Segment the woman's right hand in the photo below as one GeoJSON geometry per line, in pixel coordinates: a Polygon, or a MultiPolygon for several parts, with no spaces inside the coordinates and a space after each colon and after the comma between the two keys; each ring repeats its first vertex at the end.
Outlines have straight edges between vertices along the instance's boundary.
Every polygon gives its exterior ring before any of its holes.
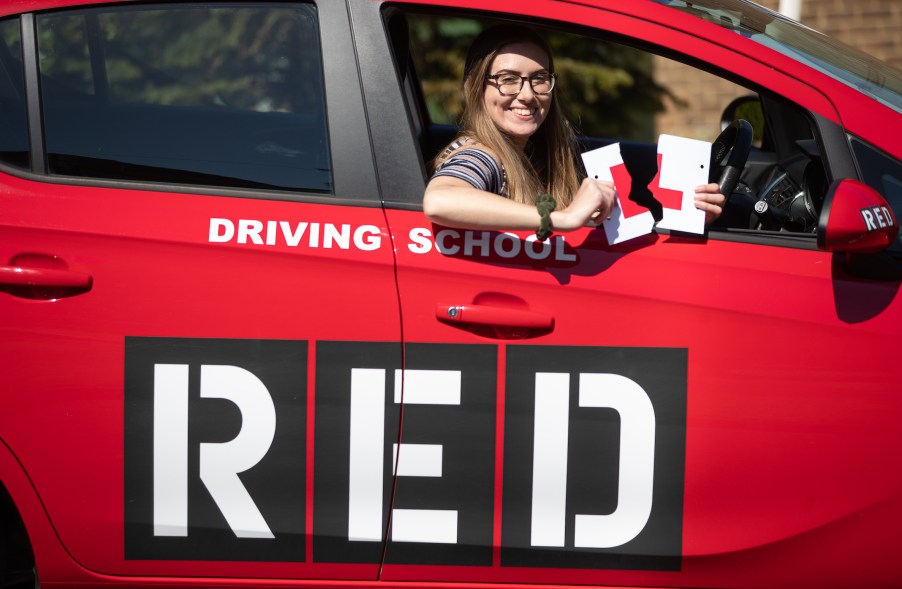
{"type": "Polygon", "coordinates": [[[585,178],[572,201],[564,210],[551,212],[552,227],[557,231],[572,231],[584,226],[591,220],[603,221],[609,217],[616,204],[616,190],[613,182],[589,178],[585,178]]]}

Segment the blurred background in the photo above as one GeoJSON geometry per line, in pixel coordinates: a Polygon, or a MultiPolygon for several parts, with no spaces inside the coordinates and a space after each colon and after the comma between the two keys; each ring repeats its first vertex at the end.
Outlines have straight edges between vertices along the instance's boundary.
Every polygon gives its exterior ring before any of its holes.
{"type": "Polygon", "coordinates": [[[779,12],[801,23],[886,62],[898,69],[902,69],[902,2],[898,0],[760,0],[755,3],[779,12]]]}
{"type": "MultiPolygon", "coordinates": [[[[756,3],[778,12],[841,42],[884,61],[898,70],[902,70],[902,0],[758,0],[756,3]]],[[[721,108],[742,91],[726,81],[712,80],[707,76],[701,84],[699,72],[675,62],[659,58],[654,58],[654,80],[671,91],[673,97],[664,99],[664,110],[655,117],[656,127],[673,134],[711,140],[709,128],[719,119],[721,108]]]]}

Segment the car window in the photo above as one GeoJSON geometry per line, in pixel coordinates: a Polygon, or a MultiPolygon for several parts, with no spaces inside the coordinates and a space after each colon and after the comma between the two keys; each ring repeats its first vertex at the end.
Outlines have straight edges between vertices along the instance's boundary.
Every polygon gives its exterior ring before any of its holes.
{"type": "Polygon", "coordinates": [[[233,5],[220,4],[166,5],[77,10],[43,15],[37,17],[39,60],[49,173],[59,175],[217,186],[331,192],[332,182],[326,126],[321,54],[315,8],[309,4],[233,5]]]}
{"type": "MultiPolygon", "coordinates": [[[[541,31],[553,49],[558,77],[554,92],[579,136],[582,152],[618,142],[634,188],[652,183],[659,166],[656,157],[658,140],[664,133],[713,143],[727,124],[736,118],[748,119],[754,130],[753,144],[738,189],[731,194],[726,213],[711,228],[717,238],[776,238],[813,249],[818,209],[826,190],[824,168],[816,149],[816,131],[805,110],[766,88],[758,88],[731,72],[720,71],[691,56],[682,56],[667,49],[603,32],[542,27],[541,31]],[[759,200],[768,202],[770,214],[758,216],[754,208],[759,200]],[[803,191],[805,203],[794,202],[803,191]]],[[[428,14],[407,14],[411,59],[423,98],[411,108],[428,173],[430,160],[453,138],[463,107],[461,84],[463,61],[469,44],[480,30],[493,23],[489,18],[428,14]]]]}
{"type": "Polygon", "coordinates": [[[24,168],[29,166],[29,146],[27,130],[27,119],[23,71],[22,67],[21,34],[18,19],[0,20],[0,162],[24,168]]]}

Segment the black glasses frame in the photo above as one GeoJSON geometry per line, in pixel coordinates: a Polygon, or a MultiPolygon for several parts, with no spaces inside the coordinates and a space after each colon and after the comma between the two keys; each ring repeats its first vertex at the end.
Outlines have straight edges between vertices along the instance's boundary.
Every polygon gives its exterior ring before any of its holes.
{"type": "Polygon", "coordinates": [[[534,74],[531,76],[520,76],[510,73],[497,73],[499,74],[487,75],[486,79],[495,82],[500,94],[504,96],[514,96],[521,92],[524,84],[528,79],[531,88],[534,93],[540,95],[548,95],[553,91],[558,73],[550,73],[534,74]],[[502,91],[501,86],[498,82],[499,77],[515,77],[520,79],[520,84],[516,91],[508,93],[502,91]],[[535,77],[545,77],[546,75],[550,81],[551,88],[544,92],[538,92],[535,88],[535,77]]]}

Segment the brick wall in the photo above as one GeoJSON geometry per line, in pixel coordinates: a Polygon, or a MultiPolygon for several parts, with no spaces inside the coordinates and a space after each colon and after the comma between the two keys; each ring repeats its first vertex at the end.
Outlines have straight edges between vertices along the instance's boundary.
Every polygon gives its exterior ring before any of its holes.
{"type": "MultiPolygon", "coordinates": [[[[898,69],[902,69],[902,3],[898,0],[803,0],[800,22],[855,48],[870,54],[888,63],[898,69]]],[[[759,3],[775,10],[778,2],[767,0],[759,3]]]]}
{"type": "MultiPolygon", "coordinates": [[[[855,48],[870,54],[902,71],[902,0],[802,0],[800,22],[855,48]]],[[[656,118],[657,131],[710,140],[716,136],[722,109],[733,98],[746,93],[743,88],[699,72],[675,62],[658,58],[655,62],[655,77],[658,82],[668,87],[685,105],[669,101],[666,112],[656,118]]],[[[758,3],[774,10],[779,7],[779,0],[759,0],[758,3]]]]}

